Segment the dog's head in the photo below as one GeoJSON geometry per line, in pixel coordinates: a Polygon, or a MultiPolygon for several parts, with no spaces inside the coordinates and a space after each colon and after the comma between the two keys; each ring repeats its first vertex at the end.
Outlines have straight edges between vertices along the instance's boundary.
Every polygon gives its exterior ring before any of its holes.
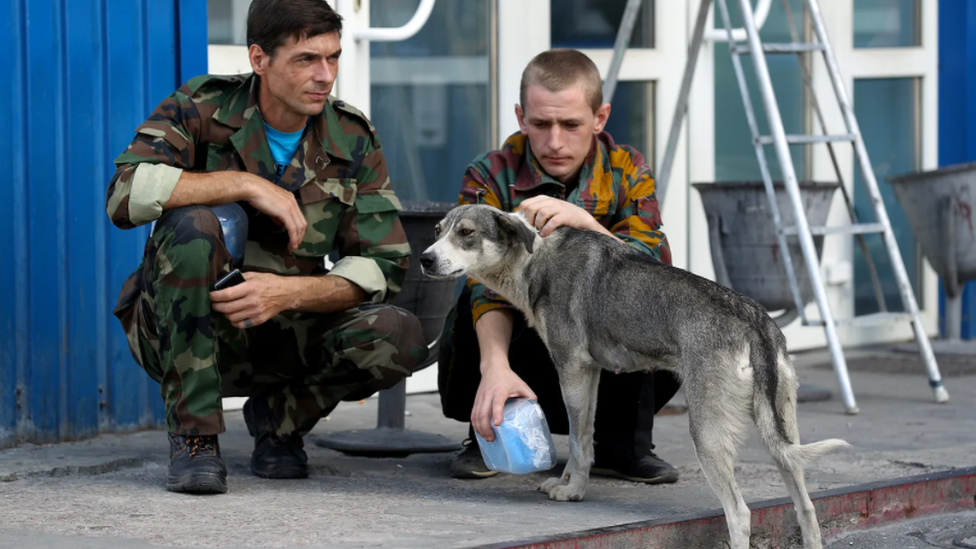
{"type": "Polygon", "coordinates": [[[495,270],[500,264],[512,262],[512,254],[531,254],[538,234],[528,225],[520,214],[510,214],[488,205],[464,205],[452,209],[435,227],[436,241],[421,256],[420,260],[423,273],[433,278],[452,278],[467,274],[475,275],[495,270]]]}

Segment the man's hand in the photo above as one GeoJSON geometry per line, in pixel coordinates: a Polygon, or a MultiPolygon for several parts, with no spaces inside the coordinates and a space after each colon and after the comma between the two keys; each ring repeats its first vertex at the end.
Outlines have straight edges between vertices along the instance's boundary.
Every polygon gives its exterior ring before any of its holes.
{"type": "Polygon", "coordinates": [[[494,440],[492,425],[501,425],[504,404],[508,398],[521,397],[537,400],[536,395],[522,379],[512,371],[506,359],[492,364],[482,364],[482,378],[478,388],[471,416],[471,422],[474,430],[489,442],[494,440]]]}
{"type": "Polygon", "coordinates": [[[300,245],[305,233],[307,222],[298,205],[294,194],[258,176],[250,176],[248,180],[248,194],[247,201],[258,210],[273,218],[279,224],[285,227],[289,235],[288,251],[294,251],[300,245]]]}
{"type": "Polygon", "coordinates": [[[552,231],[561,226],[567,226],[587,230],[606,232],[590,213],[579,207],[566,201],[547,196],[537,196],[525,200],[519,205],[518,209],[533,226],[540,230],[540,236],[547,237],[552,231]]]}
{"type": "Polygon", "coordinates": [[[212,310],[225,314],[233,326],[242,329],[254,327],[262,324],[290,307],[291,284],[287,277],[266,273],[248,272],[245,276],[245,282],[223,290],[210,292],[212,310]]]}

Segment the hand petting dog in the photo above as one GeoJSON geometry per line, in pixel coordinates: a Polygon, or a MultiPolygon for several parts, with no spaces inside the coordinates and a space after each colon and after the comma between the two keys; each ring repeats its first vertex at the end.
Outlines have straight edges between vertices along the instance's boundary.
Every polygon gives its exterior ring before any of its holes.
{"type": "Polygon", "coordinates": [[[519,204],[518,209],[532,226],[539,230],[540,236],[545,237],[561,226],[565,226],[602,233],[620,240],[601,224],[588,212],[582,208],[566,201],[547,196],[540,195],[527,199],[519,204]]]}

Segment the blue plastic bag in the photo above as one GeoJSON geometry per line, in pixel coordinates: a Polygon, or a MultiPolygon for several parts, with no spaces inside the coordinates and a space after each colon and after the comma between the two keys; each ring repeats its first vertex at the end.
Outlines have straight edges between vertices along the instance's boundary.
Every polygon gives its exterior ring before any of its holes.
{"type": "Polygon", "coordinates": [[[519,474],[524,474],[548,470],[556,465],[556,454],[552,437],[542,409],[536,401],[523,398],[514,398],[507,401],[503,410],[503,419],[499,426],[493,426],[495,441],[488,442],[476,432],[476,436],[486,466],[490,469],[501,472],[519,474]]]}

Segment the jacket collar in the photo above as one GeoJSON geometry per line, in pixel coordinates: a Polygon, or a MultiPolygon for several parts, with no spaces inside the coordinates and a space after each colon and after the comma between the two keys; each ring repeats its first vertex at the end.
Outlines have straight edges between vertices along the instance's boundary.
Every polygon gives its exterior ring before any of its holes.
{"type": "MultiPolygon", "coordinates": [[[[520,134],[514,134],[507,139],[505,145],[517,145],[514,141],[521,140],[524,148],[524,158],[525,168],[528,172],[529,177],[516,177],[515,188],[519,191],[527,191],[546,184],[557,185],[565,189],[565,184],[560,182],[545,172],[538,160],[533,153],[527,136],[520,134]]],[[[595,136],[592,139],[590,152],[584,160],[579,175],[579,187],[583,187],[588,184],[594,173],[594,166],[598,163],[602,164],[607,157],[607,151],[602,141],[595,136]]]]}
{"type": "MultiPolygon", "coordinates": [[[[237,130],[229,139],[240,156],[247,171],[275,181],[275,173],[273,157],[269,148],[262,118],[258,105],[258,96],[260,88],[260,78],[252,74],[226,98],[214,114],[212,119],[237,130]]],[[[351,162],[352,155],[333,104],[331,96],[320,114],[311,118],[312,131],[305,134],[299,148],[304,154],[305,163],[314,165],[319,169],[329,165],[329,156],[351,162]]],[[[285,180],[289,170],[295,169],[294,160],[281,179],[285,180]]]]}

